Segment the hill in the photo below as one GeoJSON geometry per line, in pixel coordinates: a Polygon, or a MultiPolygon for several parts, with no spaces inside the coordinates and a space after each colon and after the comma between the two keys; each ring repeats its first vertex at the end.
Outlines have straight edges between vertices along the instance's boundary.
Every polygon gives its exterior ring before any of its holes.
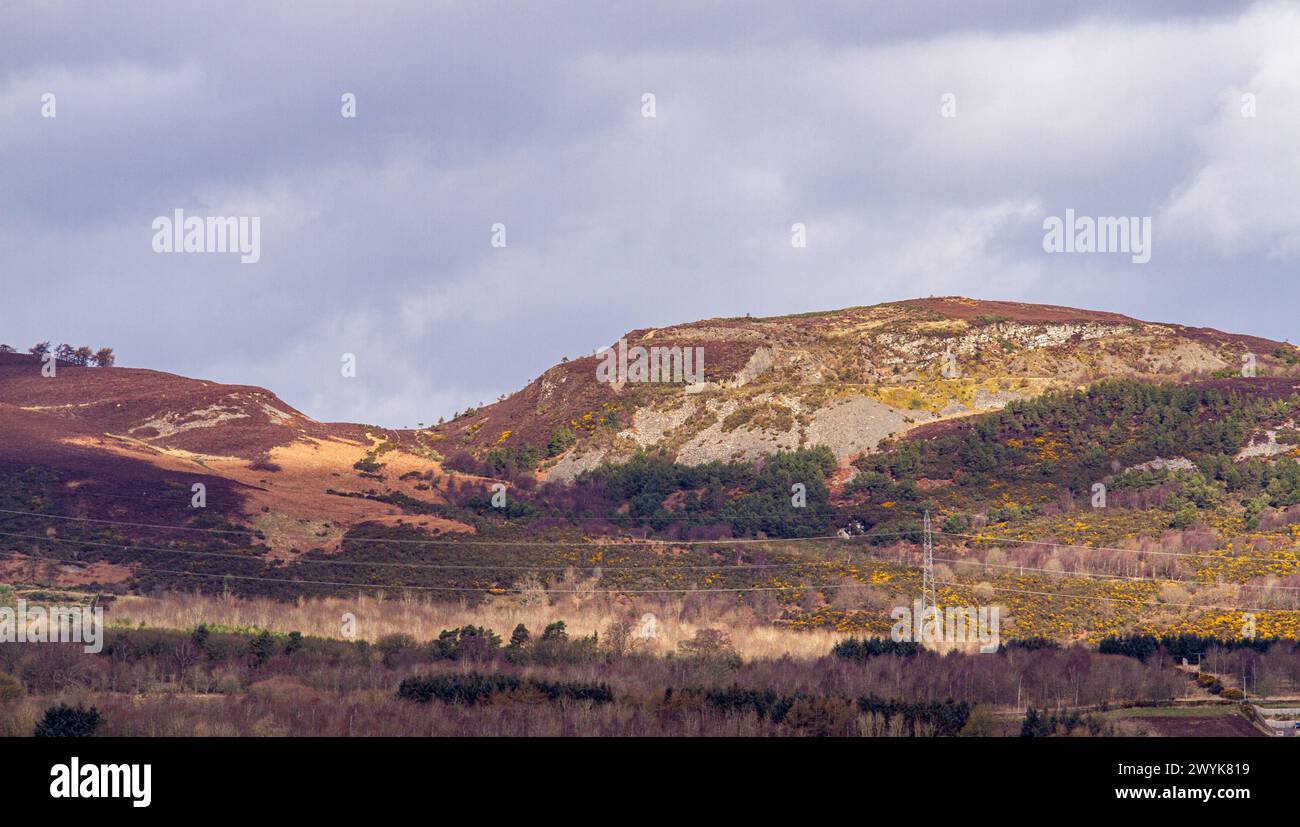
{"type": "Polygon", "coordinates": [[[603,382],[596,377],[603,355],[586,356],[557,365],[505,400],[471,411],[434,429],[441,450],[449,456],[463,452],[501,468],[515,463],[516,454],[540,458],[547,479],[569,480],[606,460],[626,459],[638,449],[659,451],[685,464],[755,459],[772,451],[827,444],[841,461],[876,448],[881,440],[939,420],[999,409],[1009,402],[1116,376],[1172,382],[1239,372],[1244,354],[1253,354],[1261,374],[1294,362],[1295,349],[1285,343],[1210,329],[1141,321],[1117,314],[1054,306],[951,298],[925,299],[785,317],[713,319],[664,328],[633,330],[624,337],[627,348],[695,348],[704,355],[704,375],[699,382],[603,382]]]}
{"type": "MultiPolygon", "coordinates": [[[[193,520],[197,514],[213,514],[258,531],[275,552],[289,554],[314,547],[335,548],[348,527],[365,522],[396,522],[401,510],[374,500],[338,497],[328,492],[355,493],[371,490],[375,483],[354,467],[391,451],[387,464],[403,473],[426,476],[439,470],[434,454],[417,446],[411,436],[353,424],[321,423],[292,408],[267,389],[192,379],[151,370],[118,367],[96,368],[59,363],[54,377],[43,377],[38,357],[0,352],[0,473],[23,474],[32,469],[47,469],[57,476],[58,484],[39,491],[60,512],[131,522],[165,522],[164,516],[193,520]],[[190,508],[195,483],[206,485],[205,512],[190,508]]],[[[427,518],[408,520],[432,529],[467,530],[465,526],[427,518]]],[[[392,480],[387,488],[416,492],[414,476],[409,480],[392,480]]]]}

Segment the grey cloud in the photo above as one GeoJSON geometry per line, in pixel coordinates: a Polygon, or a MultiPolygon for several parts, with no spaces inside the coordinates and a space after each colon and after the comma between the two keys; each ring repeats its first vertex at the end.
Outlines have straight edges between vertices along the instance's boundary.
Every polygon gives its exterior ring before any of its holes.
{"type": "Polygon", "coordinates": [[[4,256],[0,340],[23,346],[45,337],[116,346],[124,362],[225,381],[264,384],[317,418],[414,425],[517,388],[563,356],[587,354],[628,330],[715,315],[778,314],[948,293],[1073,304],[1285,338],[1294,325],[1297,213],[1295,36],[1300,33],[1294,4],[1154,3],[1132,12],[1119,5],[952,3],[913,9],[897,4],[828,3],[815,7],[679,3],[599,9],[571,3],[524,11],[503,4],[290,6],[20,5],[3,13],[18,25],[0,27],[0,251],[4,256]],[[1044,255],[1041,219],[1070,207],[1093,214],[1155,215],[1153,263],[1135,268],[1125,259],[1044,255]],[[155,255],[149,248],[151,218],[174,210],[262,216],[263,261],[252,267],[222,256],[155,255]],[[1247,86],[1259,88],[1262,111],[1245,136],[1225,103],[1247,86]],[[59,93],[59,118],[39,119],[39,93],[59,93]],[[344,351],[358,354],[359,378],[343,381],[337,367],[344,351]],[[789,248],[791,222],[808,223],[809,249],[789,248]],[[358,94],[358,119],[339,118],[340,93],[358,94]],[[939,95],[958,94],[958,118],[939,118],[939,95]],[[641,92],[658,95],[659,118],[639,117],[641,92]],[[509,247],[489,248],[489,226],[507,223],[509,247]]]}

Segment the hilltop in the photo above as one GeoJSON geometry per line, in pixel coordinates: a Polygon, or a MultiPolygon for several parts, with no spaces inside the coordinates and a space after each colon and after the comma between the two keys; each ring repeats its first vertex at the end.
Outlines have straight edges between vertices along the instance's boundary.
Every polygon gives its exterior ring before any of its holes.
{"type": "Polygon", "coordinates": [[[449,456],[461,452],[500,468],[538,461],[547,480],[569,480],[604,461],[624,460],[639,449],[660,452],[684,464],[755,459],[778,450],[826,444],[841,462],[876,448],[882,440],[937,421],[1000,409],[1010,401],[1117,377],[1169,382],[1238,374],[1244,354],[1253,354],[1260,374],[1280,371],[1294,363],[1295,348],[1280,342],[1205,328],[1142,321],[1118,314],[1055,306],[946,297],[779,317],[712,319],[656,329],[632,330],[623,337],[629,347],[698,348],[704,355],[704,381],[695,383],[611,383],[596,380],[602,358],[596,354],[560,363],[503,401],[472,410],[432,430],[441,452],[449,456]]]}

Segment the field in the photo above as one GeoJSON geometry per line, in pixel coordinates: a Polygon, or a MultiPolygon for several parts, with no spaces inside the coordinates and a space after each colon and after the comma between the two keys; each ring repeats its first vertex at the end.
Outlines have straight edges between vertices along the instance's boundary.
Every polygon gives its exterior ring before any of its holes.
{"type": "Polygon", "coordinates": [[[1131,709],[1108,713],[1106,717],[1115,724],[1118,734],[1161,737],[1267,737],[1246,719],[1237,705],[1224,704],[1212,706],[1131,709]]]}

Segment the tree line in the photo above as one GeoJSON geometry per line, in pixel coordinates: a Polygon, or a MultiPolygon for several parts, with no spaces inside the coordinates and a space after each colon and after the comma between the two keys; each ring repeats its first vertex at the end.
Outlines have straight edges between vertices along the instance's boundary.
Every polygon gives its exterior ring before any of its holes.
{"type": "MultiPolygon", "coordinates": [[[[79,366],[112,367],[116,361],[112,347],[103,347],[96,350],[88,346],[75,347],[65,343],[52,347],[50,340],[35,344],[28,349],[28,353],[41,358],[52,352],[57,360],[79,366]]],[[[0,353],[16,353],[16,349],[6,344],[0,344],[0,353]]]]}

